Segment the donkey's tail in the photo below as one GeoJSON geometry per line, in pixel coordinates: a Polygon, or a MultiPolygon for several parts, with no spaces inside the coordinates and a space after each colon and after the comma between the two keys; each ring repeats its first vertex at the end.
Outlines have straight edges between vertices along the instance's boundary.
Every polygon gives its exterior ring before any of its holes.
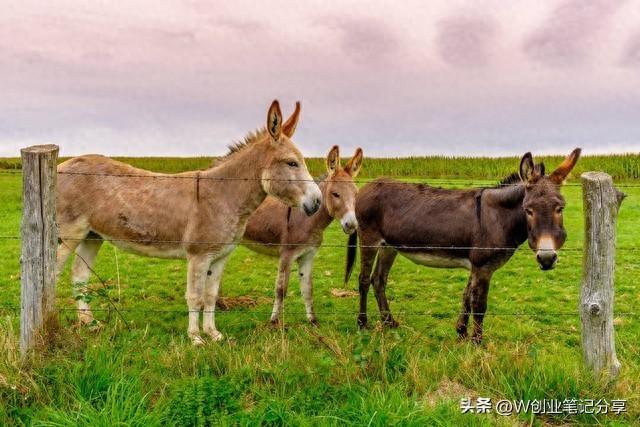
{"type": "Polygon", "coordinates": [[[357,251],[357,231],[349,235],[347,247],[346,266],[344,280],[344,284],[346,288],[352,272],[356,257],[357,251]]]}

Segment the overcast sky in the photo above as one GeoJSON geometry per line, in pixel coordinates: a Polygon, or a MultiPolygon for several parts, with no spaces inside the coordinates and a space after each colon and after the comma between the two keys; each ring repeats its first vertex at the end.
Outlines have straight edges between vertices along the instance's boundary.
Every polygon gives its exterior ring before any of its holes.
{"type": "Polygon", "coordinates": [[[640,151],[640,0],[524,0],[359,2],[335,1],[128,1],[0,1],[0,156],[15,156],[23,145],[59,143],[63,156],[94,152],[112,155],[222,155],[227,144],[264,123],[269,102],[278,97],[287,116],[298,99],[302,101],[302,116],[294,139],[306,155],[324,155],[333,143],[350,152],[358,145],[371,157],[437,154],[478,155],[537,153],[564,153],[579,145],[588,153],[640,151]]]}

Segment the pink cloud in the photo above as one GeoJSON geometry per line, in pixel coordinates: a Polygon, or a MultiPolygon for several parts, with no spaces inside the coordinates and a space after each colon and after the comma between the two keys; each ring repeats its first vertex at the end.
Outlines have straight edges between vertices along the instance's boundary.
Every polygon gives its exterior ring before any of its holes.
{"type": "Polygon", "coordinates": [[[598,39],[608,24],[612,16],[624,0],[566,0],[555,8],[548,19],[524,41],[523,50],[531,59],[553,66],[577,65],[586,62],[590,57],[599,40],[598,39]]]}
{"type": "Polygon", "coordinates": [[[331,17],[321,20],[327,28],[334,30],[338,32],[340,46],[346,56],[357,62],[378,62],[384,60],[391,60],[390,56],[394,54],[399,47],[399,43],[395,34],[382,20],[367,18],[350,18],[331,17]]]}
{"type": "Polygon", "coordinates": [[[452,15],[438,23],[438,33],[436,37],[436,46],[441,59],[450,65],[458,67],[473,67],[484,66],[490,61],[492,53],[491,49],[495,43],[499,31],[497,23],[488,17],[462,15],[452,15]]]}
{"type": "Polygon", "coordinates": [[[640,67],[640,32],[637,33],[628,40],[624,47],[620,61],[621,65],[629,67],[640,67]]]}

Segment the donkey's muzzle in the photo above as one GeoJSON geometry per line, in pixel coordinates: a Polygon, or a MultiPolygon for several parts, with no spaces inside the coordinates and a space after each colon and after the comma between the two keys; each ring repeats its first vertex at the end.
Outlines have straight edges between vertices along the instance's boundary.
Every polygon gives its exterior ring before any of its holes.
{"type": "Polygon", "coordinates": [[[351,212],[348,212],[341,220],[341,227],[342,225],[343,231],[347,234],[351,234],[355,232],[357,228],[357,220],[355,214],[351,212]]]}
{"type": "Polygon", "coordinates": [[[554,268],[557,262],[557,255],[555,251],[551,250],[538,250],[536,256],[537,262],[542,270],[550,270],[554,268]]]}
{"type": "Polygon", "coordinates": [[[316,213],[319,209],[322,201],[321,196],[314,196],[310,197],[307,197],[303,203],[302,207],[306,215],[310,216],[316,213]]]}

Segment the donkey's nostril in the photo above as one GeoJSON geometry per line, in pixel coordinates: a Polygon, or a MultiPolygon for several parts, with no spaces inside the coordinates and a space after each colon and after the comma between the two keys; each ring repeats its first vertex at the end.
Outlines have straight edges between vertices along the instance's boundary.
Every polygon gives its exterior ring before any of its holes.
{"type": "Polygon", "coordinates": [[[548,270],[554,267],[557,260],[557,255],[555,251],[546,251],[542,250],[537,252],[536,258],[542,270],[548,270]]]}

